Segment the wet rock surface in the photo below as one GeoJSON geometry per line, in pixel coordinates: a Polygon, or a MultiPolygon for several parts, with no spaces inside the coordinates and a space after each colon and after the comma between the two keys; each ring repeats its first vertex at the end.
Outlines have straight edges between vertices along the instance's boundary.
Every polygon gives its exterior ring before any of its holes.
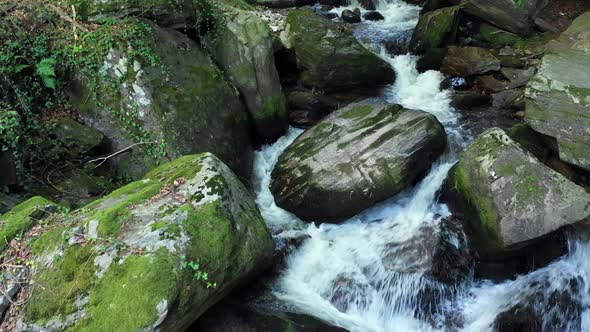
{"type": "Polygon", "coordinates": [[[333,221],[352,216],[375,203],[395,195],[419,179],[446,147],[446,141],[444,129],[434,117],[424,112],[406,110],[397,105],[385,105],[375,100],[363,103],[353,104],[332,114],[302,135],[283,153],[273,173],[272,190],[278,205],[292,212],[306,220],[333,221]]]}

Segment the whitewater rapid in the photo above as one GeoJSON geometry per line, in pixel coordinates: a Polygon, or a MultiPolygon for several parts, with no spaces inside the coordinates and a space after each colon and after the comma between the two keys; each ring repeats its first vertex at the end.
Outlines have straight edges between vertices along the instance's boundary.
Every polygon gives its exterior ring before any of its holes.
{"type": "MultiPolygon", "coordinates": [[[[438,230],[441,220],[451,215],[449,209],[438,200],[438,195],[449,171],[456,161],[458,153],[470,140],[469,134],[462,129],[459,116],[450,105],[450,92],[439,89],[444,76],[435,70],[419,74],[416,68],[417,57],[409,54],[392,57],[379,44],[367,45],[390,63],[396,73],[396,83],[387,90],[384,96],[388,102],[431,113],[444,125],[449,141],[447,152],[432,166],[431,172],[415,187],[339,224],[318,224],[302,221],[292,214],[277,207],[269,188],[271,173],[280,155],[303,131],[292,127],[285,136],[272,145],[266,146],[256,153],[254,171],[257,204],[265,220],[275,235],[296,230],[305,232],[309,237],[288,259],[287,266],[275,286],[275,295],[309,314],[352,331],[443,331],[454,330],[470,332],[493,331],[494,318],[524,296],[540,293],[547,295],[538,299],[538,309],[545,315],[544,328],[561,319],[560,331],[590,331],[590,246],[586,244],[572,243],[570,254],[546,267],[511,281],[497,284],[487,281],[478,281],[470,277],[455,289],[426,277],[424,271],[410,268],[423,265],[429,257],[415,257],[403,251],[409,242],[422,240],[424,229],[438,230]],[[574,278],[581,286],[574,295],[580,304],[579,321],[570,322],[573,316],[563,315],[559,310],[551,309],[551,290],[563,290],[574,278]],[[425,313],[419,302],[424,290],[432,290],[436,295],[434,312],[425,313]],[[460,316],[460,322],[448,326],[448,321],[460,316]]],[[[381,0],[376,3],[378,10],[386,17],[386,21],[366,23],[366,29],[356,37],[376,34],[378,38],[387,34],[407,37],[417,22],[420,8],[407,4],[400,0],[381,0]]]]}

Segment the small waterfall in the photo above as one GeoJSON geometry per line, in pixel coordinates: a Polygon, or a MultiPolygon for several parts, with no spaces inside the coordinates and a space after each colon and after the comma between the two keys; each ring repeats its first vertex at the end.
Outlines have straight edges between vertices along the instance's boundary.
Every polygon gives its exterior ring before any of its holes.
{"type": "MultiPolygon", "coordinates": [[[[458,285],[450,286],[429,277],[429,253],[420,252],[420,246],[440,230],[441,220],[451,214],[445,204],[439,203],[437,195],[461,148],[465,146],[470,137],[461,127],[459,116],[451,106],[449,91],[439,90],[443,75],[435,70],[419,74],[416,69],[417,57],[409,54],[390,56],[381,43],[382,38],[396,38],[410,35],[417,21],[420,8],[397,0],[379,0],[376,4],[379,11],[386,17],[385,21],[360,23],[355,33],[360,40],[390,63],[397,75],[396,83],[386,91],[385,97],[389,102],[432,113],[445,127],[449,143],[448,151],[432,166],[431,171],[416,187],[377,205],[340,224],[306,224],[288,212],[277,207],[269,189],[271,172],[281,152],[303,131],[292,129],[280,140],[256,153],[254,174],[257,185],[257,203],[265,219],[275,234],[295,228],[306,232],[310,236],[298,250],[289,256],[287,266],[275,287],[277,296],[314,316],[352,331],[466,331],[470,332],[493,331],[495,318],[524,299],[531,299],[535,310],[543,318],[543,331],[590,331],[590,244],[572,242],[570,254],[544,268],[510,281],[497,284],[487,281],[475,281],[471,276],[458,285]]],[[[462,246],[460,239],[455,239],[455,246],[462,246]]],[[[354,0],[350,8],[359,6],[354,0]]]]}

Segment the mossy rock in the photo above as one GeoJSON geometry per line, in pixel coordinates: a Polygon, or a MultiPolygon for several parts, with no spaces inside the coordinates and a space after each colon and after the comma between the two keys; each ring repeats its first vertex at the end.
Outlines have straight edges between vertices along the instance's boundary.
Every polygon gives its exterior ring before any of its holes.
{"type": "Polygon", "coordinates": [[[81,76],[69,90],[72,101],[86,124],[103,132],[111,144],[111,152],[126,150],[108,161],[120,177],[138,179],[161,163],[185,155],[209,151],[218,156],[242,177],[249,178],[251,170],[252,150],[250,144],[248,115],[235,88],[212,61],[206,51],[185,35],[173,30],[163,29],[140,19],[128,19],[112,26],[108,29],[132,29],[135,40],[115,40],[109,45],[99,44],[96,51],[99,55],[101,66],[98,84],[81,76]],[[133,47],[141,47],[141,55],[137,55],[133,47]]]}
{"type": "Polygon", "coordinates": [[[171,0],[104,0],[100,1],[92,0],[60,0],[68,7],[75,6],[78,17],[85,19],[92,19],[109,15],[118,16],[135,15],[142,16],[154,19],[161,26],[176,28],[186,27],[196,23],[200,15],[197,1],[171,0]]]}
{"type": "Polygon", "coordinates": [[[577,18],[569,29],[564,32],[556,41],[548,44],[547,52],[537,73],[529,82],[525,93],[526,99],[525,121],[531,128],[540,133],[556,139],[556,152],[561,160],[590,171],[590,136],[587,131],[590,126],[590,80],[587,74],[587,70],[590,66],[590,35],[586,29],[590,24],[590,14],[586,14],[577,18]]]}
{"type": "Polygon", "coordinates": [[[76,121],[68,117],[61,117],[55,121],[53,133],[61,144],[60,148],[63,149],[64,154],[71,158],[78,158],[82,157],[93,149],[99,146],[103,142],[104,136],[100,131],[83,125],[76,121]]]}
{"type": "Polygon", "coordinates": [[[458,25],[460,18],[460,6],[453,6],[439,9],[422,14],[414,31],[410,45],[410,49],[414,52],[421,53],[427,53],[434,49],[444,47],[448,44],[454,42],[458,25]]]}
{"type": "Polygon", "coordinates": [[[275,65],[273,42],[273,38],[266,22],[254,12],[242,10],[231,6],[224,6],[224,14],[223,25],[208,34],[206,43],[214,59],[237,87],[245,102],[258,134],[265,139],[274,139],[283,135],[288,127],[287,107],[285,97],[282,91],[280,80],[275,65]]]}
{"type": "Polygon", "coordinates": [[[379,57],[362,46],[354,37],[346,25],[334,22],[309,10],[303,9],[289,11],[285,33],[288,46],[295,51],[298,66],[301,73],[301,80],[304,85],[321,90],[342,90],[357,87],[371,87],[393,83],[395,76],[390,65],[379,57]]]}
{"type": "Polygon", "coordinates": [[[521,36],[528,36],[533,30],[533,22],[539,13],[547,4],[548,0],[462,0],[460,4],[465,12],[471,15],[479,18],[501,28],[521,36]]]}
{"type": "Polygon", "coordinates": [[[69,215],[33,243],[34,265],[31,278],[36,286],[24,310],[24,320],[29,329],[66,329],[80,331],[183,331],[205,311],[243,281],[266,268],[271,259],[274,244],[269,232],[251,196],[231,170],[212,154],[185,156],[152,171],[142,180],[130,184],[95,202],[69,215]]]}
{"type": "Polygon", "coordinates": [[[540,162],[520,145],[515,142],[500,128],[492,128],[482,134],[462,152],[458,163],[451,172],[449,181],[453,198],[466,214],[466,219],[475,237],[471,241],[481,254],[488,256],[502,255],[521,250],[548,235],[561,229],[565,226],[587,220],[590,215],[590,195],[583,189],[540,162]]]}
{"type": "Polygon", "coordinates": [[[424,112],[404,109],[398,105],[388,105],[373,101],[367,101],[350,105],[333,113],[303,134],[289,146],[281,156],[272,174],[271,189],[278,205],[306,220],[335,222],[358,213],[378,202],[394,196],[418,181],[429,169],[433,161],[437,159],[446,147],[446,137],[444,129],[434,116],[424,112]]]}
{"type": "Polygon", "coordinates": [[[487,49],[476,47],[464,47],[450,46],[443,61],[441,69],[443,73],[455,76],[462,76],[462,77],[482,74],[500,70],[500,61],[487,49]]]}
{"type": "Polygon", "coordinates": [[[52,214],[58,211],[59,206],[56,204],[40,196],[36,196],[16,206],[6,213],[0,216],[0,249],[4,249],[9,244],[11,240],[18,236],[23,234],[38,223],[52,214]]]}

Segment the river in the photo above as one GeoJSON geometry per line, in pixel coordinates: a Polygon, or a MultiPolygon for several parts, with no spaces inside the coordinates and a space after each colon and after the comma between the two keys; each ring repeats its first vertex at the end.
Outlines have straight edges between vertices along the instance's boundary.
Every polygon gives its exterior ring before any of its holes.
{"type": "MultiPolygon", "coordinates": [[[[444,125],[449,141],[447,151],[432,167],[428,175],[412,189],[377,205],[340,224],[319,224],[300,220],[290,213],[277,207],[269,188],[271,172],[281,153],[303,130],[291,128],[283,138],[256,153],[254,169],[256,188],[256,201],[267,224],[278,237],[304,233],[310,237],[288,258],[287,266],[274,287],[277,297],[320,319],[352,331],[494,331],[493,322],[499,314],[525,298],[535,297],[534,310],[541,314],[543,331],[590,331],[590,246],[586,243],[571,243],[569,254],[546,267],[509,281],[498,283],[469,277],[455,288],[435,281],[427,276],[428,257],[417,255],[415,251],[407,250],[409,243],[424,240],[425,228],[437,233],[442,219],[451,215],[447,206],[439,201],[439,193],[449,170],[457,160],[459,152],[472,138],[469,132],[463,129],[460,116],[450,105],[450,92],[439,88],[444,75],[434,70],[419,74],[416,68],[417,57],[410,54],[391,56],[378,44],[380,40],[392,37],[406,42],[417,22],[420,8],[398,0],[375,0],[378,11],[385,16],[385,21],[360,23],[355,35],[390,63],[397,75],[395,84],[387,88],[384,97],[388,102],[431,113],[444,125]],[[426,311],[422,301],[427,292],[434,300],[426,311]],[[555,299],[556,293],[571,299],[565,309],[561,301],[555,299]]],[[[457,240],[457,246],[464,244],[457,240]]]]}

